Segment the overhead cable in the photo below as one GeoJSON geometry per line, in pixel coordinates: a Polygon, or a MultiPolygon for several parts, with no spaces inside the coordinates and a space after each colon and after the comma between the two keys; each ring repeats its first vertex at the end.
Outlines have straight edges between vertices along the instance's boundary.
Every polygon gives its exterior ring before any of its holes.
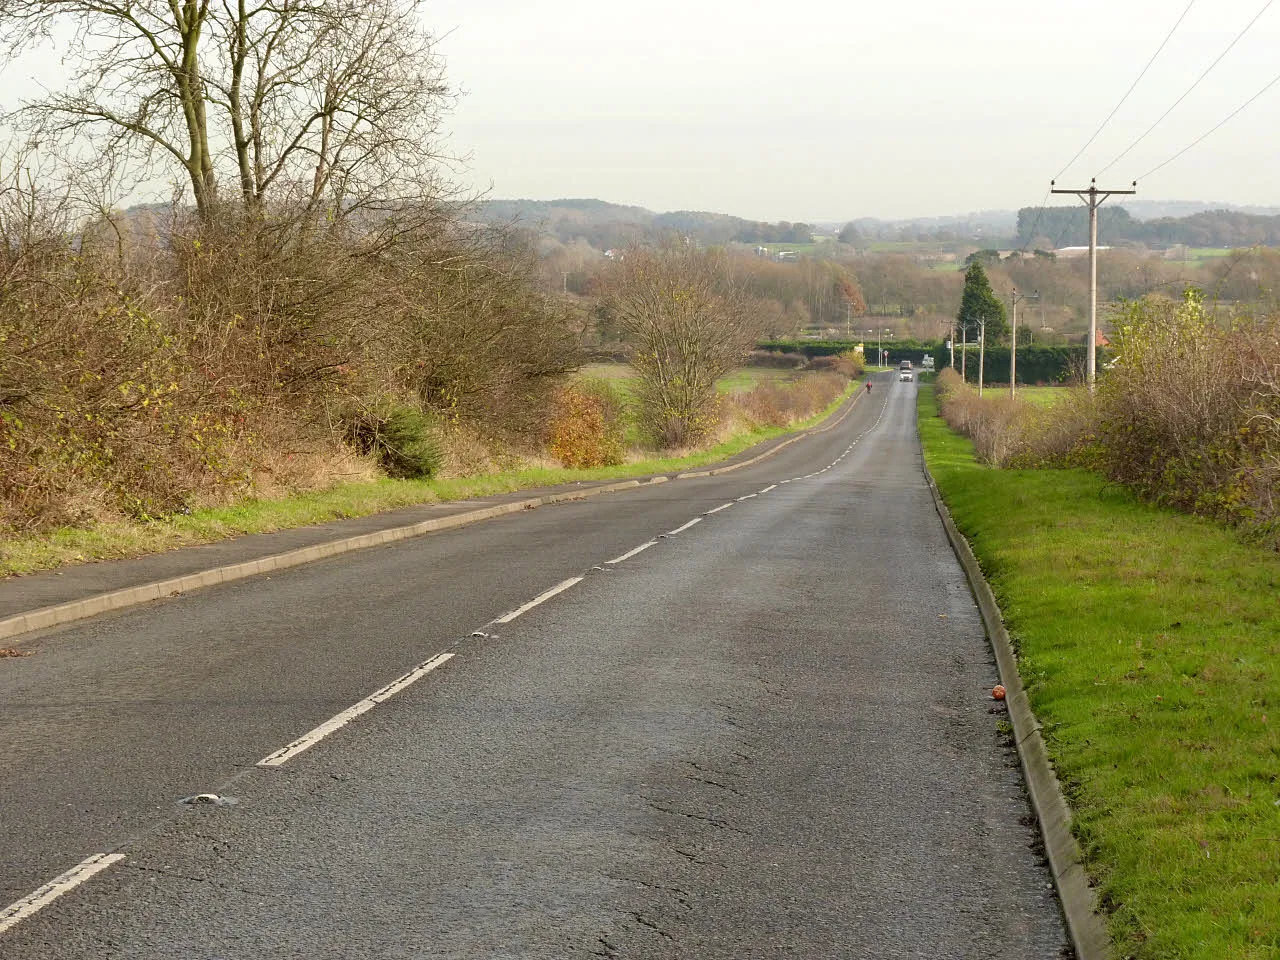
{"type": "Polygon", "coordinates": [[[1280,81],[1280,75],[1277,75],[1260,90],[1233,111],[1226,117],[1206,132],[1170,157],[1147,172],[1138,180],[1143,180],[1179,158],[1211,135],[1265,94],[1280,81]]]}
{"type": "Polygon", "coordinates": [[[1157,59],[1194,5],[1197,0],[1191,0],[1139,74],[1117,104],[1102,122],[1092,135],[1080,149],[1053,179],[1061,179],[1063,175],[1084,153],[1092,144],[1125,103],[1157,59]]]}
{"type": "Polygon", "coordinates": [[[1098,172],[1097,176],[1102,176],[1126,156],[1166,119],[1199,85],[1207,77],[1273,4],[1276,0],[1268,0],[1259,11],[1184,93],[1145,131],[1114,159],[1098,172]]]}

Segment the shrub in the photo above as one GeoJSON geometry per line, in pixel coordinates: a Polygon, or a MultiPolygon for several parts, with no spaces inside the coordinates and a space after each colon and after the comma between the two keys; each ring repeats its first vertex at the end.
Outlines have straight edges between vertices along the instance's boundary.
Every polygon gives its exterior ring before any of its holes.
{"type": "Polygon", "coordinates": [[[621,400],[610,384],[602,380],[591,379],[578,382],[561,390],[557,399],[556,410],[549,429],[548,451],[566,467],[587,468],[620,464],[623,460],[626,427],[621,400]]]}
{"type": "Polygon", "coordinates": [[[347,418],[347,435],[350,442],[362,452],[373,457],[389,476],[405,479],[428,479],[439,470],[443,459],[442,449],[431,417],[417,407],[385,401],[371,409],[362,409],[347,418]]]}
{"type": "Polygon", "coordinates": [[[1127,305],[1117,326],[1118,364],[1100,384],[1099,456],[1105,473],[1159,502],[1250,527],[1280,545],[1280,318],[1242,318],[1222,324],[1205,308],[1198,292],[1189,291],[1181,302],[1152,297],[1127,305]]]}
{"type": "Polygon", "coordinates": [[[806,365],[807,359],[804,354],[796,352],[779,352],[770,350],[758,349],[750,352],[747,359],[747,366],[787,369],[797,369],[806,365]]]}
{"type": "Polygon", "coordinates": [[[502,237],[468,234],[427,211],[412,222],[378,216],[353,229],[318,223],[286,208],[263,209],[252,217],[231,205],[200,223],[182,209],[131,214],[114,224],[86,218],[66,197],[46,197],[13,170],[0,170],[0,529],[39,529],[122,516],[144,519],[269,488],[274,496],[324,485],[351,472],[353,450],[369,454],[394,476],[429,476],[441,463],[435,425],[472,426],[487,437],[530,444],[545,438],[554,393],[577,360],[579,319],[568,305],[539,291],[530,252],[502,237]]]}
{"type": "Polygon", "coordinates": [[[737,417],[751,427],[783,427],[808,419],[827,407],[842,393],[847,385],[847,380],[841,375],[829,373],[808,373],[791,382],[763,382],[753,389],[725,398],[725,415],[737,417]]]}
{"type": "Polygon", "coordinates": [[[847,379],[852,379],[861,375],[865,369],[862,355],[853,350],[848,350],[837,356],[824,355],[815,357],[808,363],[808,369],[818,372],[834,373],[847,379]]]}

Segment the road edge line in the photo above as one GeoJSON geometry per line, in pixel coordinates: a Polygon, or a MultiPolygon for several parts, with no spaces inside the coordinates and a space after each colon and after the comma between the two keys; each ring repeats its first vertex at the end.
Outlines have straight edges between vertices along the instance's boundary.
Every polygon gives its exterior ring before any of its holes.
{"type": "Polygon", "coordinates": [[[927,465],[917,412],[917,434],[920,445],[922,469],[951,546],[962,567],[978,605],[1006,692],[1006,700],[1026,788],[1042,834],[1051,873],[1077,960],[1111,960],[1113,953],[1105,922],[1097,907],[1097,898],[1084,869],[1081,849],[1071,830],[1071,811],[1049,758],[1040,725],[1029,704],[1017,666],[1017,657],[994,595],[966,538],[960,533],[927,465]]]}

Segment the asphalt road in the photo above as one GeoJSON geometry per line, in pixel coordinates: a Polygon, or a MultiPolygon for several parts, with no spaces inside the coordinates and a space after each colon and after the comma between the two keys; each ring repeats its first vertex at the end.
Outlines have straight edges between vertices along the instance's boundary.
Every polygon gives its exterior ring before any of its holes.
{"type": "Polygon", "coordinates": [[[0,905],[19,901],[84,859],[107,852],[124,858],[0,933],[2,958],[510,957],[865,958],[1059,958],[1067,943],[1011,747],[988,695],[996,673],[977,611],[931,504],[914,430],[914,384],[885,384],[840,425],[733,474],[674,482],[519,515],[184,596],[51,632],[24,644],[35,656],[0,662],[0,905]],[[258,763],[423,663],[410,684],[274,767],[258,763]],[[182,807],[178,799],[210,790],[236,803],[182,807]],[[580,576],[554,597],[496,624],[553,587],[580,576]]]}

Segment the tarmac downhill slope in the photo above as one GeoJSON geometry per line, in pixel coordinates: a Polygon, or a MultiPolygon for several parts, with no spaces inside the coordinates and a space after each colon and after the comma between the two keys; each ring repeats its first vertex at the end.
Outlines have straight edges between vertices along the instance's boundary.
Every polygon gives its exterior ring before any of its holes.
{"type": "Polygon", "coordinates": [[[915,432],[915,385],[884,382],[838,426],[735,473],[666,483],[506,518],[211,589],[46,633],[24,644],[35,656],[0,661],[0,908],[0,956],[13,960],[68,958],[691,958],[1061,958],[1067,940],[1012,751],[988,692],[997,675],[976,608],[931,502],[915,432]],[[209,790],[236,803],[179,805],[180,798],[209,790]]]}

